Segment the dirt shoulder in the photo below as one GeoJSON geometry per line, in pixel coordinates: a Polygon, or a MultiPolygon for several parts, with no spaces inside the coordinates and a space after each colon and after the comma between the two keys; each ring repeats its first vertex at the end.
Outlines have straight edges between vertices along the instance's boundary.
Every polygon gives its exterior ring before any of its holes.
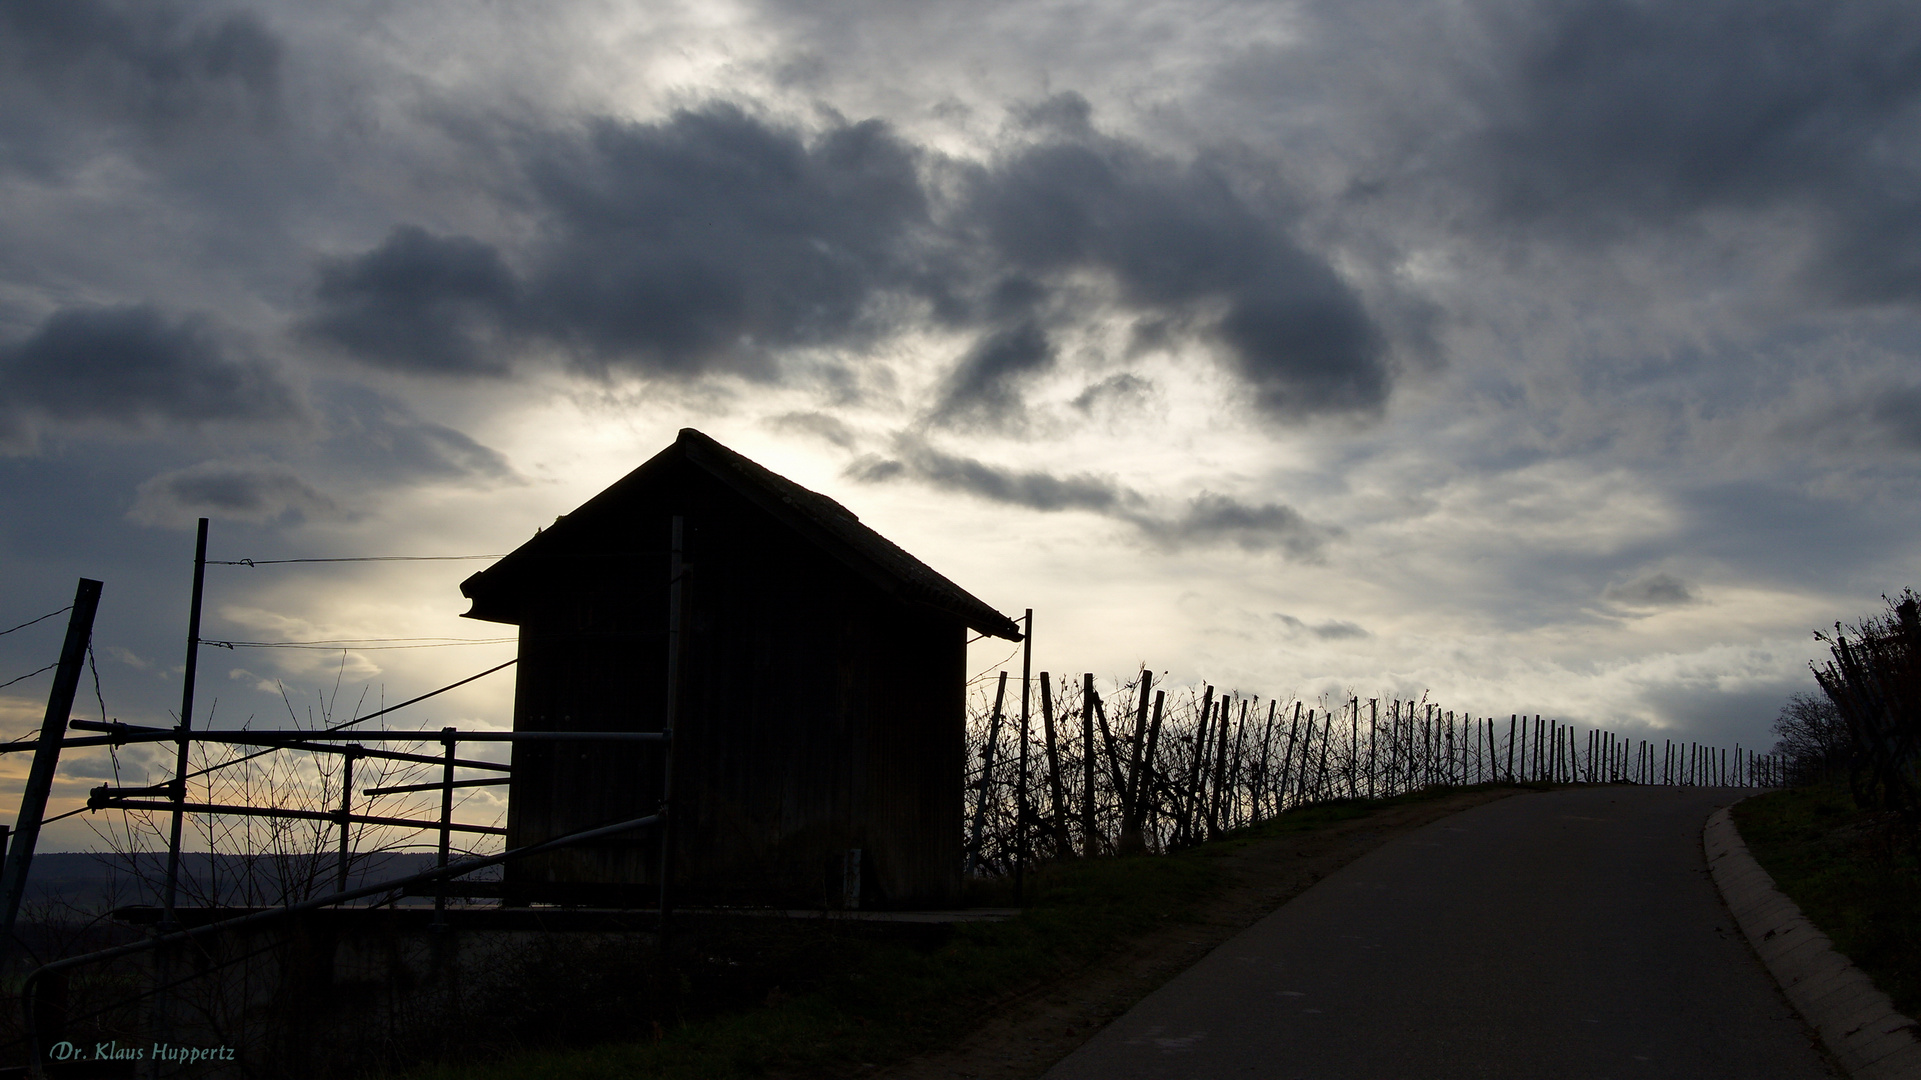
{"type": "Polygon", "coordinates": [[[893,1080],[1030,1080],[1041,1075],[1111,1020],[1218,946],[1336,870],[1392,838],[1459,811],[1516,794],[1526,789],[1505,788],[1462,792],[1423,802],[1387,806],[1366,817],[1331,823],[1311,830],[1234,845],[1214,856],[1231,883],[1187,921],[1169,924],[1138,938],[1108,958],[1000,1003],[989,1017],[955,1045],[869,1074],[893,1080]]]}

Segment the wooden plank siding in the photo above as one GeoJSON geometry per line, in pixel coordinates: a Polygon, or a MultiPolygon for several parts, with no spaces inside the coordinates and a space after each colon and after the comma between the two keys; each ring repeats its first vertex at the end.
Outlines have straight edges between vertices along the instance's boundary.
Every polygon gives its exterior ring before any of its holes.
{"type": "MultiPolygon", "coordinates": [[[[821,907],[841,905],[843,860],[849,848],[862,850],[861,906],[928,907],[958,902],[962,852],[965,648],[969,617],[901,593],[767,497],[670,449],[465,586],[477,617],[518,624],[522,631],[514,723],[517,730],[661,730],[665,718],[669,539],[674,515],[684,518],[685,610],[680,724],[676,732],[673,887],[678,903],[821,907]]],[[[645,813],[659,802],[661,747],[517,746],[509,794],[508,845],[519,845],[645,813]]],[[[658,840],[646,836],[553,853],[509,865],[506,880],[513,901],[645,904],[656,887],[658,840]]]]}

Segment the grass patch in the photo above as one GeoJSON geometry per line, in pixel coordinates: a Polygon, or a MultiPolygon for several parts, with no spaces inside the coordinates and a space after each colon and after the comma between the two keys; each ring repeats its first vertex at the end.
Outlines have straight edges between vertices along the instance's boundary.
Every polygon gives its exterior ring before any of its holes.
{"type": "Polygon", "coordinates": [[[1734,821],[1751,852],[1776,883],[1824,933],[1892,999],[1897,1009],[1911,1017],[1921,1010],[1921,862],[1913,829],[1891,814],[1868,811],[1857,806],[1845,788],[1837,784],[1775,792],[1742,801],[1733,808],[1734,821]]]}
{"type": "MultiPolygon", "coordinates": [[[[515,1050],[491,1061],[461,1061],[406,1072],[408,1080],[518,1080],[533,1076],[562,1080],[724,1078],[842,1073],[899,1060],[949,1043],[1010,996],[1081,969],[1165,922],[1183,920],[1229,884],[1215,857],[1263,840],[1320,829],[1395,805],[1431,800],[1469,789],[1435,789],[1384,800],[1340,800],[1299,808],[1271,821],[1177,854],[1068,861],[1038,866],[1027,875],[1025,904],[1019,917],[1003,923],[962,924],[938,948],[926,949],[846,933],[791,949],[773,990],[751,994],[758,1004],[656,1026],[653,1020],[636,1021],[627,1031],[607,1031],[605,1042],[588,1048],[515,1050]]],[[[1011,887],[991,882],[969,892],[977,906],[1011,906],[1011,887]]],[[[680,978],[683,1005],[688,981],[680,978]]]]}
{"type": "Polygon", "coordinates": [[[1075,861],[1039,867],[1027,879],[1028,902],[1019,917],[1008,922],[959,925],[949,940],[931,951],[845,932],[801,948],[806,963],[786,963],[778,986],[766,993],[759,1008],[656,1027],[651,1020],[627,1032],[607,1032],[611,1042],[589,1048],[521,1051],[490,1063],[460,1062],[405,1073],[413,1080],[654,1077],[670,1080],[834,1071],[908,1057],[960,1033],[997,1000],[1100,958],[1119,942],[1187,914],[1222,888],[1224,876],[1198,850],[1180,855],[1075,861]]]}

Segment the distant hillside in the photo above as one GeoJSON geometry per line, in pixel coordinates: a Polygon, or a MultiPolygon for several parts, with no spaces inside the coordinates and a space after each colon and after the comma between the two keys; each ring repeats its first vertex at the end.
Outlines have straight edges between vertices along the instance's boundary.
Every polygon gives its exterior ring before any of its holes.
{"type": "MultiPolygon", "coordinates": [[[[133,856],[111,853],[39,853],[34,856],[27,883],[26,904],[30,907],[93,914],[118,906],[159,903],[167,856],[162,852],[133,856]]],[[[336,878],[333,854],[289,857],[233,855],[183,852],[178,904],[185,906],[265,906],[332,892],[336,878]]],[[[349,888],[432,869],[437,858],[433,853],[377,853],[349,862],[349,888]]],[[[474,875],[481,879],[499,875],[496,868],[474,875]]]]}

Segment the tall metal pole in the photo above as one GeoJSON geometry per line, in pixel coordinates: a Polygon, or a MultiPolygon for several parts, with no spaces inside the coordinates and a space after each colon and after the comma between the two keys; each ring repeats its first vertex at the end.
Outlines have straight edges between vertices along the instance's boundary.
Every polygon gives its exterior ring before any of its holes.
{"type": "Polygon", "coordinates": [[[1016,797],[1017,836],[1014,881],[1015,904],[1021,903],[1024,889],[1024,874],[1027,851],[1028,796],[1031,656],[1033,610],[1025,609],[1023,621],[1023,648],[1020,716],[1020,750],[1016,797]]]}
{"type": "Polygon", "coordinates": [[[189,765],[190,736],[201,622],[209,519],[199,518],[198,522],[181,708],[179,717],[176,765],[171,794],[175,807],[172,814],[160,929],[163,933],[177,928],[175,917],[186,791],[185,778],[189,765]]]}
{"type": "Polygon", "coordinates": [[[13,949],[13,931],[24,892],[24,886],[55,773],[63,737],[84,661],[103,583],[85,578],[79,580],[61,653],[26,786],[0,874],[0,960],[13,949]]]}

